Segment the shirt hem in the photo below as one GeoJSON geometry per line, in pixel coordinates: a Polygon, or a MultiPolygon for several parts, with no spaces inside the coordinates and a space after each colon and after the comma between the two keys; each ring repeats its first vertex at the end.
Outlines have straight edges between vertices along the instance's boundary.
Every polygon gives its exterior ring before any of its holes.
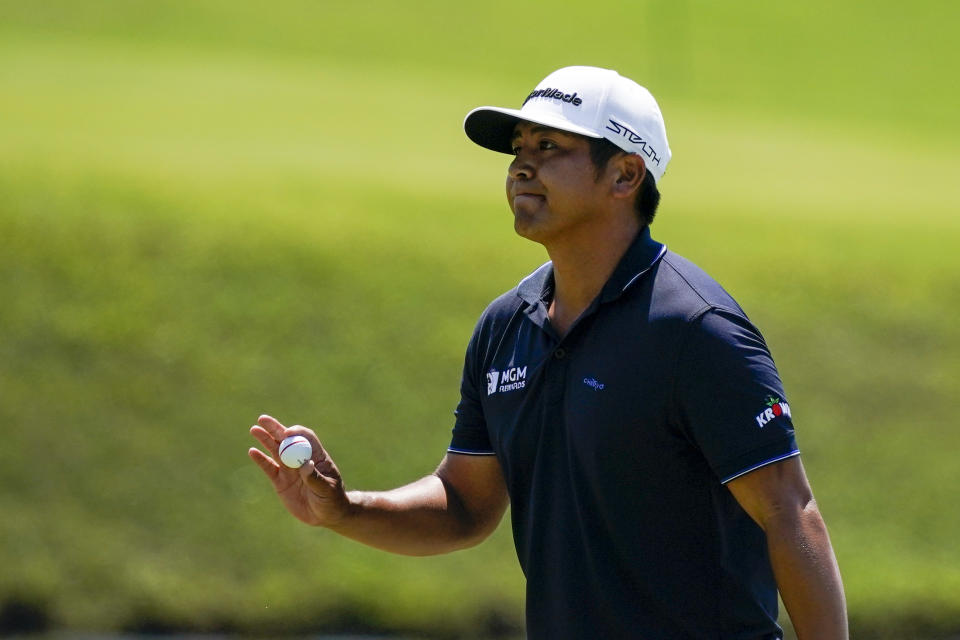
{"type": "Polygon", "coordinates": [[[481,451],[461,449],[450,447],[446,450],[451,453],[461,454],[465,455],[484,456],[488,456],[495,455],[495,452],[491,451],[481,451]]]}
{"type": "Polygon", "coordinates": [[[751,466],[730,476],[725,479],[721,480],[721,484],[725,484],[739,477],[770,464],[799,455],[800,453],[799,448],[782,455],[776,456],[751,466]]]}

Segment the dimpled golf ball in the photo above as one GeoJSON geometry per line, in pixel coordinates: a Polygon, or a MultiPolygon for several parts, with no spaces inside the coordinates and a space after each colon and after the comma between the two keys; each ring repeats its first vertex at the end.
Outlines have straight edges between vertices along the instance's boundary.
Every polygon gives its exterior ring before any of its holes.
{"type": "Polygon", "coordinates": [[[312,448],[310,442],[303,435],[296,435],[288,437],[281,441],[279,448],[279,456],[284,465],[291,468],[298,468],[310,459],[312,455],[312,448]]]}

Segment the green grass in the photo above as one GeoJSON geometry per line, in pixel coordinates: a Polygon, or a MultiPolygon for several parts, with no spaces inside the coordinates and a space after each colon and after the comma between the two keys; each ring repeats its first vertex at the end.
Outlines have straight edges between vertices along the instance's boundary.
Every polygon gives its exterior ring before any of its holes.
{"type": "Polygon", "coordinates": [[[437,3],[405,12],[391,4],[271,3],[269,10],[239,3],[44,3],[0,3],[0,328],[0,418],[6,426],[0,466],[0,599],[34,602],[56,626],[77,629],[333,630],[360,626],[435,635],[478,635],[521,624],[523,586],[506,525],[478,549],[426,560],[390,556],[299,525],[284,514],[246,453],[248,425],[262,412],[317,428],[353,487],[388,488],[432,471],[448,441],[465,343],[483,306],[545,259],[540,249],[514,237],[501,193],[505,159],[466,142],[459,124],[476,104],[515,104],[549,69],[576,61],[614,66],[648,83],[662,101],[674,154],[654,235],[714,274],[762,327],[785,379],[807,468],[839,555],[857,638],[960,630],[960,556],[954,404],[960,390],[960,281],[957,93],[949,79],[957,60],[950,29],[959,9],[930,1],[905,12],[892,1],[861,10],[816,3],[790,8],[711,2],[639,3],[630,9],[590,4],[518,15],[495,2],[478,8],[437,3]],[[620,25],[621,39],[582,28],[606,20],[620,25]]]}

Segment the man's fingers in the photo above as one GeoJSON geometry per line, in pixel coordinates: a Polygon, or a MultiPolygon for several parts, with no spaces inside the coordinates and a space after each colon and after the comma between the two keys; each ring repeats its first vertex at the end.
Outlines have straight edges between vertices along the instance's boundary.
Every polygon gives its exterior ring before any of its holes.
{"type": "Polygon", "coordinates": [[[294,425],[286,429],[286,435],[301,435],[307,438],[311,445],[314,460],[321,461],[328,459],[329,457],[322,444],[314,431],[301,425],[294,425]]]}
{"type": "Polygon", "coordinates": [[[281,490],[280,485],[294,481],[289,469],[280,465],[279,446],[284,438],[295,435],[302,435],[310,442],[312,450],[312,459],[308,461],[297,470],[301,480],[316,494],[327,497],[341,481],[338,470],[312,429],[298,425],[287,428],[269,415],[261,415],[256,424],[250,428],[250,433],[272,457],[268,456],[258,449],[251,449],[250,456],[264,471],[271,479],[277,489],[281,490]]]}
{"type": "Polygon", "coordinates": [[[250,428],[251,435],[266,449],[272,454],[275,459],[278,458],[279,443],[268,431],[261,427],[256,425],[250,428]]]}
{"type": "Polygon", "coordinates": [[[276,483],[278,479],[279,467],[275,461],[257,448],[249,448],[248,453],[249,457],[259,466],[272,482],[276,483]]]}
{"type": "Polygon", "coordinates": [[[288,428],[271,416],[264,414],[258,418],[257,425],[251,428],[251,434],[257,439],[277,457],[278,445],[284,438],[294,435],[303,435],[309,440],[316,456],[321,457],[326,455],[321,443],[313,430],[300,425],[294,425],[288,428]]]}
{"type": "Polygon", "coordinates": [[[286,428],[279,421],[268,415],[262,415],[257,419],[257,424],[273,437],[275,441],[280,442],[285,436],[286,428]]]}

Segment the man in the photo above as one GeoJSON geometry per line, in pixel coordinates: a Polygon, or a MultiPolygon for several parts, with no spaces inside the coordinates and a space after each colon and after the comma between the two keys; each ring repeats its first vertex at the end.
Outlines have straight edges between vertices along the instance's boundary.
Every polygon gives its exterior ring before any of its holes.
{"type": "Polygon", "coordinates": [[[671,156],[659,107],[647,90],[611,70],[571,66],[552,73],[528,96],[519,110],[482,107],[469,113],[464,124],[468,137],[485,147],[513,155],[505,186],[517,234],[544,245],[551,260],[491,304],[482,315],[468,346],[451,447],[434,474],[388,493],[344,492],[341,474],[310,429],[283,426],[267,415],[251,431],[271,455],[250,451],[294,516],[373,546],[404,554],[434,554],[476,545],[494,530],[510,501],[517,554],[527,579],[527,630],[530,638],[763,639],[783,637],[776,620],[778,588],[801,640],[847,638],[844,594],[836,561],[798,456],[790,410],[774,364],[762,337],[733,299],[701,270],[650,238],[649,226],[660,198],[657,187],[671,156]],[[278,441],[297,432],[312,440],[314,458],[297,471],[276,465],[278,441]]]}

